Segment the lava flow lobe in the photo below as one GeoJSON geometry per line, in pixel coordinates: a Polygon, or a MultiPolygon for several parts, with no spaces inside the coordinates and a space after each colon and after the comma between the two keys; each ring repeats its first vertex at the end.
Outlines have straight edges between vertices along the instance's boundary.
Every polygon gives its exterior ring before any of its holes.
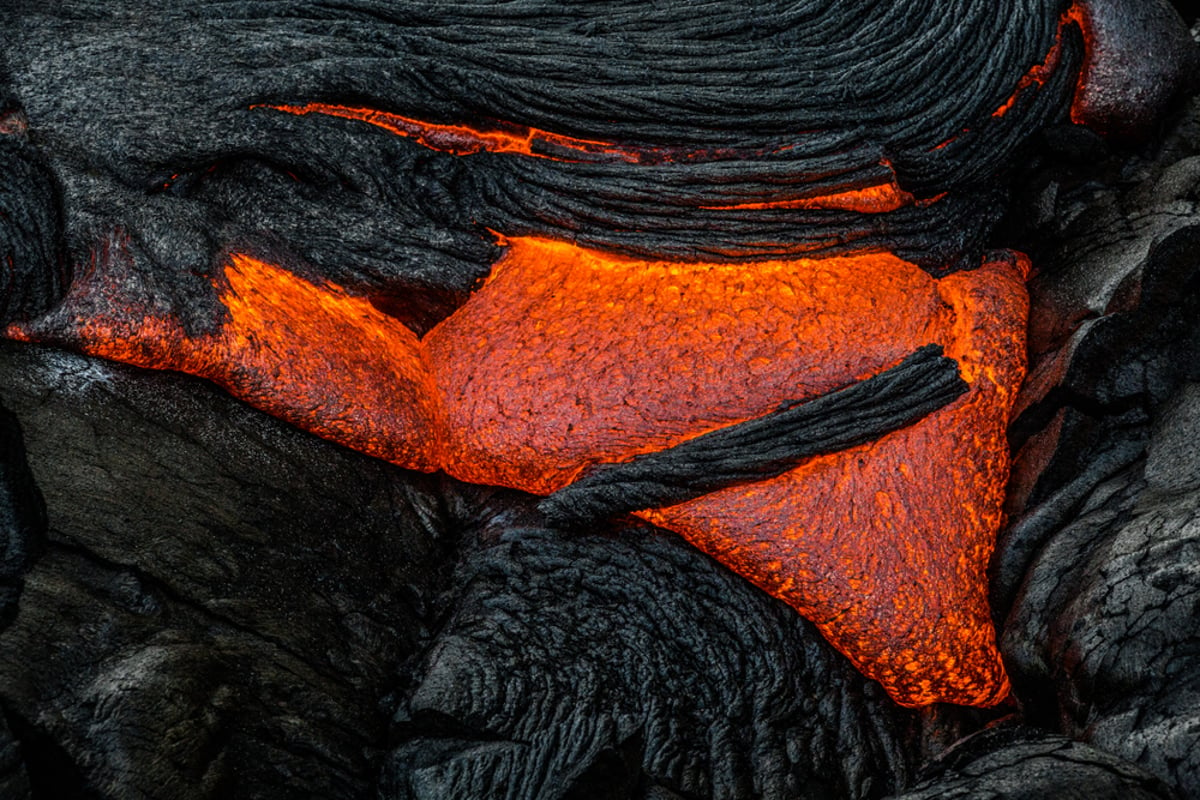
{"type": "MultiPolygon", "coordinates": [[[[881,682],[898,703],[994,705],[1009,691],[986,604],[986,571],[1007,478],[1006,422],[1023,375],[1027,264],[1015,254],[980,256],[1003,203],[991,189],[1019,147],[1047,123],[1110,119],[1108,99],[1135,104],[1107,64],[1138,50],[1126,35],[1140,18],[1125,1],[1013,5],[1002,49],[966,37],[946,45],[950,27],[902,31],[932,56],[914,63],[928,81],[892,82],[898,51],[860,26],[843,30],[864,64],[838,64],[827,41],[803,42],[810,26],[783,32],[830,62],[824,72],[793,63],[799,48],[772,50],[784,63],[751,77],[743,88],[764,107],[729,117],[724,107],[669,111],[593,84],[561,86],[587,114],[538,107],[539,125],[503,121],[506,101],[530,85],[493,68],[501,85],[489,123],[486,96],[456,106],[467,120],[432,122],[365,105],[247,99],[237,118],[258,132],[313,125],[346,143],[362,135],[406,167],[364,189],[348,177],[327,185],[401,203],[408,170],[455,188],[430,201],[441,225],[491,231],[504,253],[461,306],[422,336],[384,312],[360,288],[314,277],[336,268],[225,242],[213,264],[191,265],[188,279],[211,274],[184,309],[149,273],[136,239],[119,223],[98,236],[89,222],[92,261],[50,311],[57,283],[0,307],[10,337],[69,346],[100,357],[207,377],[246,401],[305,429],[405,467],[545,495],[561,492],[607,465],[627,464],[885,375],[913,353],[935,344],[958,363],[966,394],[874,441],[798,459],[794,466],[683,500],[632,508],[644,518],[670,529],[802,613],[865,674],[881,682]],[[630,102],[618,120],[605,119],[587,99],[630,102]],[[630,137],[600,135],[622,124],[630,137]]],[[[44,224],[28,236],[30,259],[10,262],[10,272],[30,273],[49,260],[58,225],[47,199],[44,224]]],[[[956,4],[955,36],[997,16],[978,5],[956,4]]],[[[214,220],[236,216],[240,204],[215,191],[188,201],[215,203],[214,220]]],[[[0,125],[34,175],[23,116],[20,125],[0,125]]],[[[873,4],[896,27],[913,22],[911,4],[873,4]]],[[[476,62],[443,53],[436,29],[420,46],[464,71],[476,62]]],[[[402,100],[424,80],[392,86],[402,100]]],[[[663,60],[691,49],[665,47],[663,60]]],[[[422,35],[415,26],[397,47],[422,35]]]]}

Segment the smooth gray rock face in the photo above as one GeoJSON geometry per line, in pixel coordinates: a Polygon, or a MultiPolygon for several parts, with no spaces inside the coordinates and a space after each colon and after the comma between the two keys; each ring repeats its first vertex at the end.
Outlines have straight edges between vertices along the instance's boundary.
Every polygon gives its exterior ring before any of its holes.
{"type": "Polygon", "coordinates": [[[1088,0],[1085,7],[1089,25],[1092,53],[1088,60],[1086,84],[1075,101],[1087,123],[1110,135],[1128,138],[1145,138],[1153,129],[1182,83],[1190,92],[1200,88],[1200,56],[1179,15],[1166,0],[1088,0]]]}
{"type": "Polygon", "coordinates": [[[375,782],[370,751],[384,742],[398,671],[422,638],[435,611],[430,604],[447,577],[442,565],[451,546],[442,526],[444,502],[428,482],[289,428],[220,394],[202,382],[164,374],[151,374],[57,351],[7,344],[0,347],[0,401],[23,421],[29,466],[45,498],[50,540],[25,575],[16,616],[0,636],[0,693],[5,711],[24,735],[23,748],[52,751],[27,757],[35,796],[68,797],[87,790],[107,797],[360,796],[375,782]]]}
{"type": "MultiPolygon", "coordinates": [[[[731,257],[730,240],[776,250],[882,241],[932,265],[993,245],[1031,249],[1040,273],[1033,282],[1031,377],[1012,434],[1018,450],[1010,507],[991,576],[1003,647],[1015,684],[1014,704],[990,712],[896,707],[796,615],[674,536],[624,518],[571,533],[551,529],[533,497],[403,471],[290,428],[231,399],[203,380],[144,371],[31,344],[0,343],[0,798],[380,798],[481,800],[685,800],[708,798],[1200,797],[1200,108],[1173,117],[1160,144],[1139,153],[1121,152],[1072,127],[1051,127],[1025,150],[1008,216],[992,241],[989,223],[1005,208],[995,172],[1070,93],[1071,81],[1049,81],[1020,106],[1018,128],[994,127],[931,151],[936,124],[887,118],[888,104],[872,104],[769,163],[743,158],[640,173],[627,165],[532,163],[481,152],[468,158],[439,153],[344,120],[272,116],[249,106],[265,101],[400,99],[424,115],[478,120],[523,119],[576,135],[716,141],[737,150],[815,126],[816,114],[785,81],[820,75],[741,56],[724,72],[677,69],[673,74],[699,95],[738,102],[662,104],[638,48],[711,58],[714,47],[675,48],[656,25],[671,21],[685,42],[714,26],[733,38],[767,31],[792,59],[788,30],[808,5],[741,24],[745,5],[8,1],[2,9],[6,78],[18,91],[0,96],[0,323],[42,312],[100,244],[129,246],[140,289],[180,312],[190,331],[210,330],[209,274],[232,247],[277,257],[354,288],[420,330],[448,314],[486,273],[498,250],[488,228],[571,237],[624,251],[731,257]],[[963,197],[827,238],[832,223],[864,226],[862,218],[723,216],[704,206],[712,192],[788,191],[787,176],[824,164],[824,189],[881,177],[884,141],[894,150],[893,167],[922,191],[948,180],[963,197]],[[498,45],[463,27],[464,13],[492,11],[526,37],[498,45]],[[587,74],[561,68],[564,52],[593,65],[587,74]],[[745,107],[764,86],[783,98],[745,107]],[[755,73],[730,95],[730,74],[755,73]]],[[[1030,36],[999,54],[988,42],[963,40],[1012,74],[995,84],[942,70],[936,111],[988,114],[1051,39],[1061,3],[960,4],[966,19],[1030,25],[1030,36]]],[[[924,30],[929,53],[953,41],[936,28],[924,30]]],[[[879,73],[906,92],[917,92],[900,73],[879,73]]]]}

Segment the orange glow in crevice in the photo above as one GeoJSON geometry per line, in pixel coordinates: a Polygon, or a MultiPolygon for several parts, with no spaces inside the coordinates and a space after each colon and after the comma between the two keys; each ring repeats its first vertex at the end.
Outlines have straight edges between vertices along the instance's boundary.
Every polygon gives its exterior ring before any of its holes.
{"type": "MultiPolygon", "coordinates": [[[[1042,86],[1060,65],[1062,53],[1062,38],[1065,28],[1072,23],[1078,24],[1083,34],[1086,49],[1084,63],[1077,78],[1070,114],[1073,123],[1083,124],[1082,106],[1089,63],[1094,51],[1092,30],[1089,16],[1084,3],[1075,2],[1060,16],[1054,42],[1041,63],[1035,65],[1022,77],[1017,86],[1007,99],[992,112],[991,116],[997,118],[1005,116],[1013,107],[1023,92],[1032,86],[1042,86]]],[[[949,137],[933,147],[930,152],[941,150],[956,141],[961,134],[970,133],[970,128],[964,128],[960,133],[949,137]]]]}
{"type": "MultiPolygon", "coordinates": [[[[481,152],[506,153],[559,161],[592,161],[612,158],[632,163],[654,163],[708,158],[729,153],[697,149],[632,147],[609,142],[576,138],[505,122],[487,130],[464,125],[438,124],[368,108],[309,102],[303,105],[273,105],[257,106],[296,115],[320,114],[368,123],[437,151],[463,156],[481,152]]],[[[753,209],[817,209],[880,213],[893,211],[905,206],[934,203],[938,198],[917,202],[912,195],[900,188],[893,173],[891,181],[858,189],[805,198],[702,207],[712,210],[753,209]]]]}
{"type": "Polygon", "coordinates": [[[913,195],[901,189],[893,175],[891,181],[858,189],[811,197],[776,201],[756,202],[728,205],[703,207],[710,210],[802,209],[807,210],[839,210],[866,213],[886,213],[917,203],[913,195]]]}
{"type": "MultiPolygon", "coordinates": [[[[1083,23],[1086,13],[1077,1],[1060,17],[1054,43],[1041,63],[1034,65],[1021,79],[1010,97],[992,113],[992,117],[1002,117],[1013,107],[1022,92],[1032,86],[1042,86],[1060,65],[1062,52],[1062,35],[1067,25],[1073,22],[1083,23]]],[[[1084,27],[1085,35],[1088,28],[1084,27]]]]}
{"type": "Polygon", "coordinates": [[[890,182],[868,186],[861,189],[797,199],[702,207],[711,210],[800,209],[807,210],[834,210],[873,214],[892,212],[907,206],[926,207],[938,202],[949,193],[943,192],[928,198],[918,200],[910,193],[901,189],[894,176],[890,182]]]}
{"type": "Polygon", "coordinates": [[[1015,103],[1021,92],[1033,85],[1042,86],[1058,67],[1061,60],[1062,39],[1063,31],[1068,25],[1073,23],[1078,25],[1082,33],[1085,45],[1085,56],[1077,80],[1071,108],[1071,120],[1077,124],[1084,124],[1082,109],[1082,103],[1090,64],[1095,52],[1093,28],[1085,2],[1074,2],[1060,18],[1055,43],[1048,52],[1042,63],[1034,66],[1021,80],[1009,99],[993,112],[994,117],[1003,116],[1015,103]]]}
{"type": "Polygon", "coordinates": [[[1094,27],[1085,3],[1075,2],[1064,16],[1065,21],[1075,22],[1081,30],[1085,45],[1085,56],[1078,75],[1070,112],[1070,119],[1076,124],[1083,125],[1087,124],[1087,115],[1084,107],[1086,100],[1086,89],[1092,65],[1096,56],[1096,43],[1094,27]]]}
{"type": "Polygon", "coordinates": [[[864,674],[881,682],[897,703],[913,706],[939,702],[991,706],[1009,691],[986,604],[986,567],[999,521],[1007,467],[1006,420],[1023,371],[1026,301],[1020,264],[994,263],[939,279],[891,254],[768,261],[747,265],[659,261],[620,256],[546,239],[511,237],[488,282],[422,339],[369,303],[330,283],[310,282],[280,267],[240,253],[231,256],[211,287],[224,312],[213,332],[188,337],[164,304],[140,293],[126,253],[107,254],[93,273],[76,282],[63,306],[41,321],[8,330],[16,338],[70,345],[94,355],[207,377],[251,404],[317,434],[409,468],[445,471],[461,480],[545,494],[570,483],[591,464],[622,461],[832,390],[885,370],[925,343],[938,342],[958,361],[971,390],[953,404],[872,444],[811,459],[781,477],[726,489],[667,509],[647,509],[642,516],[674,531],[809,618],[864,674]]]}
{"type": "Polygon", "coordinates": [[[12,339],[68,345],[88,354],[148,368],[175,370],[210,379],[237,397],[292,424],[365,453],[418,470],[433,471],[441,465],[439,445],[443,414],[424,351],[413,332],[365,299],[352,296],[334,284],[314,284],[278,266],[241,254],[232,255],[213,286],[226,317],[218,332],[187,337],[181,324],[151,297],[139,294],[127,268],[128,254],[103,254],[94,260],[105,266],[75,282],[62,305],[47,317],[27,325],[11,325],[5,333],[12,339]]]}
{"type": "Polygon", "coordinates": [[[518,154],[538,158],[560,161],[592,161],[613,159],[634,163],[649,163],[667,160],[684,160],[708,155],[709,151],[694,149],[643,148],[626,146],[610,142],[572,137],[511,123],[499,123],[491,128],[475,128],[467,125],[433,123],[373,109],[321,103],[309,103],[302,105],[264,105],[251,108],[266,108],[296,115],[320,114],[368,123],[399,136],[412,139],[426,148],[461,156],[482,152],[518,154]]]}

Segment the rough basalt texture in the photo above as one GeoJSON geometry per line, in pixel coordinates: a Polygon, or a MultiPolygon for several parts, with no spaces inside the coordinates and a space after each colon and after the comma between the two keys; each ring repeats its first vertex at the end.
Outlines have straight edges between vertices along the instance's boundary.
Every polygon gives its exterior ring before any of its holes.
{"type": "Polygon", "coordinates": [[[26,119],[15,99],[4,95],[2,65],[0,65],[0,220],[0,265],[0,325],[19,320],[24,320],[45,312],[59,300],[69,281],[70,270],[62,254],[62,224],[60,202],[56,182],[43,156],[28,139],[26,119]]]}
{"type": "Polygon", "coordinates": [[[388,301],[423,325],[460,300],[498,255],[490,230],[512,235],[548,235],[652,257],[731,260],[885,247],[934,271],[977,262],[990,224],[1004,207],[1003,185],[995,179],[1032,132],[1066,114],[1083,45],[1074,26],[1061,37],[1060,70],[1020,92],[1006,115],[996,117],[1026,73],[1053,51],[1063,0],[848,3],[707,2],[703,4],[411,2],[296,3],[291,14],[268,2],[75,0],[50,6],[8,2],[4,58],[17,96],[71,211],[66,223],[67,261],[81,266],[114,228],[124,232],[145,269],[148,290],[185,309],[189,333],[212,324],[204,280],[230,245],[314,266],[321,276],[388,301]],[[661,164],[567,163],[485,152],[461,159],[354,121],[319,116],[299,117],[259,106],[312,101],[351,102],[442,123],[514,123],[649,148],[700,147],[706,155],[661,164]],[[831,210],[728,208],[732,205],[792,200],[888,182],[894,175],[919,200],[949,192],[939,201],[877,215],[831,210]]]}
{"type": "Polygon", "coordinates": [[[16,417],[0,408],[0,631],[15,614],[24,575],[39,553],[46,531],[46,514],[43,502],[27,463],[20,425],[16,417]]]}
{"type": "Polygon", "coordinates": [[[1195,103],[1155,158],[1116,159],[1093,149],[1090,160],[1106,165],[1103,180],[1080,185],[1065,169],[1057,173],[1056,220],[1070,220],[1058,235],[1064,247],[1045,254],[1041,296],[1069,317],[1091,317],[1073,329],[1034,328],[1044,352],[1033,364],[1044,380],[1028,385],[1029,409],[1016,428],[1025,445],[1018,460],[1016,502],[1027,504],[1001,543],[993,581],[995,611],[1007,615],[1002,642],[1027,718],[1140,764],[1190,798],[1200,792],[1200,671],[1195,645],[1198,615],[1200,532],[1196,524],[1200,466],[1195,445],[1200,413],[1200,208],[1195,154],[1200,150],[1200,118],[1195,103]]]}
{"type": "Polygon", "coordinates": [[[481,548],[466,559],[455,576],[459,592],[448,620],[417,674],[417,686],[401,709],[396,732],[402,737],[386,764],[385,777],[394,796],[418,798],[482,797],[640,797],[660,787],[685,797],[877,796],[905,782],[920,740],[918,716],[891,705],[884,693],[833,652],[807,623],[672,536],[634,525],[606,535],[575,535],[509,523],[483,533],[481,548]]]}
{"type": "MultiPolygon", "coordinates": [[[[1041,245],[1034,328],[1045,371],[1014,434],[1023,449],[1011,529],[995,563],[994,590],[1022,715],[1035,733],[977,738],[920,774],[922,764],[987,720],[978,711],[898,709],[819,638],[808,624],[670,535],[626,521],[573,537],[547,532],[530,499],[417,477],[311,437],[233,401],[199,380],[139,371],[32,346],[0,346],[0,402],[16,417],[0,416],[0,517],[7,626],[0,635],[0,797],[624,798],[966,796],[1186,797],[1197,792],[1194,530],[1196,397],[1194,232],[1152,248],[1167,233],[1196,223],[1196,110],[1158,154],[1108,156],[1077,132],[1060,131],[1019,202],[1018,246],[1041,245]]],[[[582,170],[521,172],[503,157],[478,157],[471,166],[384,135],[346,135],[352,122],[250,114],[244,104],[317,90],[377,100],[377,80],[409,87],[422,72],[395,66],[398,48],[526,60],[507,85],[470,78],[471,107],[450,91],[427,100],[429,113],[490,115],[531,106],[529,121],[616,136],[605,115],[562,121],[536,91],[554,58],[423,37],[368,36],[394,23],[369,2],[338,3],[341,21],[276,18],[263,36],[266,3],[189,4],[184,11],[115,2],[60,3],[52,20],[41,2],[17,0],[0,11],[30,15],[7,32],[5,55],[64,201],[67,261],[86,266],[93,247],[127,232],[149,293],[182,310],[192,332],[211,330],[210,271],[232,243],[290,255],[426,327],[453,308],[496,255],[490,235],[471,220],[512,219],[637,251],[650,242],[639,230],[612,237],[612,221],[642,220],[652,193],[619,218],[582,170]],[[469,201],[482,186],[522,192],[506,204],[469,201]],[[262,91],[240,91],[246,73],[265,80],[262,91]]],[[[666,245],[679,248],[729,214],[671,209],[666,245]]],[[[920,235],[913,251],[958,254],[972,249],[979,227],[933,242],[920,235]]],[[[881,174],[870,147],[830,184],[852,184],[881,174]]],[[[738,226],[745,238],[808,221],[809,212],[738,226]]],[[[505,3],[520,31],[555,26],[505,3]]],[[[1047,22],[1022,41],[1041,56],[1053,35],[1047,22]]],[[[1005,87],[1031,63],[1027,52],[1005,62],[1005,87]]],[[[934,25],[925,44],[959,44],[934,25]]],[[[742,128],[748,111],[734,104],[722,110],[742,128]]],[[[918,177],[926,167],[896,160],[896,170],[918,177]]],[[[736,30],[728,16],[687,13],[736,30]]],[[[1008,91],[979,92],[978,111],[1008,91]]],[[[611,22],[579,19],[579,35],[611,22]]],[[[689,173],[705,182],[728,165],[689,173]]],[[[599,61],[634,52],[615,45],[599,61]]],[[[30,296],[53,297],[53,279],[30,296]]]]}
{"type": "Polygon", "coordinates": [[[978,800],[982,798],[1004,798],[1008,800],[1149,800],[1169,796],[1169,789],[1158,779],[1111,754],[1067,738],[1016,726],[1004,725],[974,735],[959,743],[929,766],[921,782],[892,800],[978,800]]]}

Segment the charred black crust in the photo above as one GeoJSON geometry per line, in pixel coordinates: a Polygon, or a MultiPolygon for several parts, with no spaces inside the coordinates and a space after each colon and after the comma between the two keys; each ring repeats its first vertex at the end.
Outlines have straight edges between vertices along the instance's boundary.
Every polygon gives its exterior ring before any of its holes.
{"type": "Polygon", "coordinates": [[[44,157],[29,140],[25,115],[12,97],[0,100],[0,326],[10,322],[27,320],[48,310],[62,297],[70,280],[70,271],[62,252],[63,224],[58,186],[44,157]]]}
{"type": "MultiPolygon", "coordinates": [[[[17,206],[22,287],[8,316],[34,314],[57,296],[63,276],[53,272],[57,193],[66,209],[65,240],[69,261],[85,264],[107,229],[128,231],[132,259],[174,279],[159,289],[181,308],[203,309],[207,280],[231,248],[279,252],[284,263],[375,298],[424,329],[446,314],[485,276],[499,252],[493,234],[548,236],[642,257],[729,261],[889,250],[937,275],[976,262],[1005,203],[1005,170],[1032,133],[1064,116],[1083,51],[1077,29],[1067,27],[1052,76],[1017,93],[1009,113],[996,117],[1027,71],[1054,50],[1063,0],[872,3],[707,2],[702,9],[622,0],[594,4],[390,2],[293,3],[221,2],[145,4],[76,0],[45,8],[32,4],[14,8],[4,57],[55,181],[22,149],[13,167],[40,188],[17,206]],[[657,163],[573,163],[486,152],[462,157],[434,151],[358,121],[275,112],[263,105],[312,101],[368,106],[433,122],[490,125],[513,123],[645,150],[680,148],[700,155],[657,163]],[[744,206],[843,192],[893,179],[919,202],[885,213],[744,206]],[[130,96],[129,77],[154,75],[130,96]]],[[[183,319],[188,330],[205,330],[208,321],[183,319]]]]}
{"type": "Polygon", "coordinates": [[[704,434],[659,452],[638,456],[628,462],[595,466],[577,481],[549,496],[538,505],[553,526],[576,526],[638,510],[674,505],[726,487],[776,477],[815,455],[834,452],[871,441],[915,422],[961,396],[967,389],[954,360],[943,356],[941,346],[929,345],[916,351],[899,364],[875,376],[805,402],[789,405],[767,415],[704,434]]]}

